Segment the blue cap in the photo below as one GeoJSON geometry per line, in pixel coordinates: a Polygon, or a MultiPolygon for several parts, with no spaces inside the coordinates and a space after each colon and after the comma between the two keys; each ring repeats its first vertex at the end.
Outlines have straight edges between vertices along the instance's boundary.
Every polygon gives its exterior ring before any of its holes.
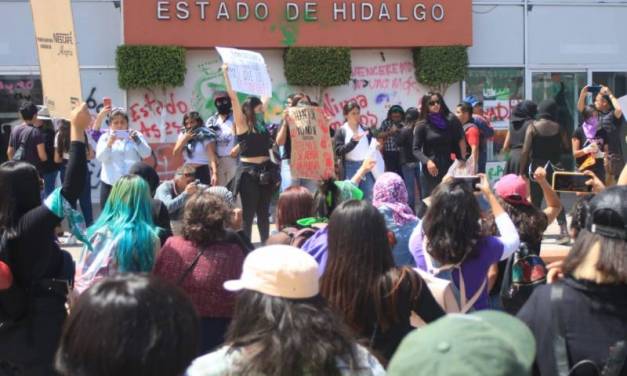
{"type": "Polygon", "coordinates": [[[474,96],[470,95],[471,96],[466,96],[463,101],[469,104],[473,107],[474,107],[479,104],[483,104],[483,102],[478,99],[474,96]]]}

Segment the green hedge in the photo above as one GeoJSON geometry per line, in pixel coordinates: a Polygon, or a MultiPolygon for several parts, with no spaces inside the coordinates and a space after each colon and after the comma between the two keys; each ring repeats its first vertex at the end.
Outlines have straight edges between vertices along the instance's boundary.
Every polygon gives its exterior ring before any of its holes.
{"type": "Polygon", "coordinates": [[[122,45],[117,48],[116,55],[116,64],[118,72],[118,81],[120,88],[124,89],[143,88],[161,88],[183,86],[186,72],[186,58],[185,49],[181,47],[171,46],[148,46],[122,45]]]}
{"type": "Polygon", "coordinates": [[[346,84],[350,81],[351,75],[351,56],[349,48],[303,47],[287,48],[284,53],[284,72],[288,84],[296,86],[306,86],[323,87],[338,86],[346,84]]]}
{"type": "Polygon", "coordinates": [[[416,78],[418,82],[432,88],[439,88],[442,92],[450,85],[456,82],[461,81],[465,78],[467,70],[468,62],[467,48],[464,46],[448,46],[446,47],[421,47],[413,49],[413,58],[416,71],[415,72],[416,78]]]}

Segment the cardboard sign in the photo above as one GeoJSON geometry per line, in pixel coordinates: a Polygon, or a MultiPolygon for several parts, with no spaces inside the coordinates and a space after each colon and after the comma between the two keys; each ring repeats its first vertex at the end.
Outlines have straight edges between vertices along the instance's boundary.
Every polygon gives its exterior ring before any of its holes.
{"type": "Polygon", "coordinates": [[[505,170],[506,166],[506,162],[486,162],[486,175],[488,179],[491,186],[494,186],[495,183],[503,177],[505,170]]]}
{"type": "Polygon", "coordinates": [[[44,98],[44,103],[53,117],[68,119],[72,109],[81,103],[82,99],[79,66],[70,0],[30,0],[33,16],[44,98]]]}
{"type": "Polygon", "coordinates": [[[292,178],[302,178],[316,180],[320,180],[335,176],[334,165],[334,160],[331,139],[327,122],[323,115],[321,108],[309,106],[289,108],[288,124],[291,143],[291,156],[290,163],[292,178]]]}
{"type": "Polygon", "coordinates": [[[228,64],[228,74],[233,90],[239,92],[262,97],[272,97],[272,85],[264,58],[261,54],[251,51],[229,48],[215,47],[225,64],[228,64]]]}

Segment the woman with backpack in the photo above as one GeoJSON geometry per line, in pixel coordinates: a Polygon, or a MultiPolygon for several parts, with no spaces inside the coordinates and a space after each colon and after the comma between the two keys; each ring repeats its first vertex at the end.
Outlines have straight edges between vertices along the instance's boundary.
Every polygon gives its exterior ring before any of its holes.
{"type": "Polygon", "coordinates": [[[343,203],[334,211],[329,221],[328,232],[328,261],[325,271],[320,280],[321,293],[333,309],[340,314],[358,337],[364,339],[380,358],[387,363],[404,337],[413,329],[410,324],[410,317],[413,311],[427,324],[443,316],[444,312],[435,300],[426,284],[414,270],[408,267],[395,267],[390,244],[390,234],[387,229],[383,215],[373,206],[366,201],[351,200],[343,203]]]}
{"type": "Polygon", "coordinates": [[[627,374],[627,268],[627,186],[614,186],[599,194],[590,202],[586,227],[579,235],[563,264],[564,278],[555,284],[542,286],[536,289],[517,316],[529,326],[535,337],[537,349],[535,375],[594,375],[615,376],[627,374]]]}
{"type": "Polygon", "coordinates": [[[163,230],[154,225],[152,213],[152,204],[149,185],[142,177],[135,175],[125,175],[116,182],[103,210],[97,220],[86,232],[90,240],[90,246],[84,248],[77,266],[76,289],[79,294],[104,277],[120,273],[146,273],[152,271],[160,243],[159,234],[163,230]]]}
{"type": "Polygon", "coordinates": [[[86,164],[86,153],[84,133],[92,119],[85,103],[71,113],[70,153],[66,178],[62,188],[55,190],[42,204],[40,192],[40,177],[35,167],[25,162],[9,161],[0,165],[0,218],[0,260],[9,267],[4,272],[11,282],[8,289],[0,290],[0,374],[17,371],[25,375],[52,375],[53,358],[61,333],[61,328],[67,313],[65,305],[74,274],[74,268],[71,255],[61,249],[56,241],[55,229],[66,216],[73,223],[70,204],[77,200],[85,182],[86,164]]]}
{"type": "MultiPolygon", "coordinates": [[[[522,177],[512,174],[504,176],[495,184],[494,189],[500,203],[515,225],[519,235],[521,243],[525,244],[525,252],[531,256],[540,256],[541,245],[544,233],[549,225],[555,220],[562,209],[562,205],[559,198],[547,180],[545,168],[539,167],[534,173],[533,178],[541,187],[548,206],[543,210],[532,205],[527,199],[529,195],[527,183],[522,177]]],[[[503,303],[509,312],[517,312],[524,302],[518,298],[516,302],[501,302],[502,294],[507,287],[502,285],[504,274],[506,270],[506,264],[511,260],[503,260],[492,267],[489,276],[489,288],[491,292],[491,300],[495,304],[494,308],[501,308],[503,303]]],[[[494,217],[490,216],[488,220],[493,222],[494,217]]],[[[536,278],[543,278],[540,274],[536,278]]]]}
{"type": "Polygon", "coordinates": [[[201,354],[207,353],[223,343],[225,334],[232,317],[236,294],[224,290],[222,286],[225,281],[240,277],[245,254],[245,250],[235,243],[228,241],[226,226],[231,213],[223,199],[209,192],[194,194],[185,205],[183,220],[183,231],[182,236],[171,237],[162,248],[155,265],[154,274],[181,287],[191,299],[201,318],[201,354]]]}
{"type": "Polygon", "coordinates": [[[309,190],[302,186],[291,186],[280,194],[277,204],[276,216],[277,220],[276,224],[278,232],[270,237],[267,242],[268,245],[277,244],[291,245],[299,248],[306,239],[303,235],[309,237],[303,232],[315,232],[314,229],[299,225],[298,221],[306,218],[310,218],[313,214],[313,196],[309,190]]]}
{"type": "Polygon", "coordinates": [[[467,153],[465,157],[467,160],[472,161],[472,166],[474,166],[473,175],[479,171],[479,164],[481,151],[480,150],[481,145],[484,144],[479,127],[473,122],[473,106],[465,102],[458,105],[456,109],[456,115],[463,127],[466,142],[470,149],[467,153]]]}
{"type": "MultiPolygon", "coordinates": [[[[349,179],[355,175],[364,161],[372,157],[370,147],[372,136],[370,129],[361,124],[360,106],[357,102],[352,101],[344,105],[343,111],[346,121],[338,130],[335,136],[335,155],[342,160],[342,165],[345,177],[349,179]]],[[[372,198],[372,190],[375,179],[373,174],[370,172],[361,178],[358,185],[367,200],[372,198]]]]}
{"type": "Polygon", "coordinates": [[[516,227],[492,191],[485,175],[481,174],[481,181],[478,187],[491,207],[500,236],[486,236],[481,227],[481,215],[477,199],[473,193],[473,187],[464,181],[453,180],[444,182],[437,187],[433,194],[431,203],[417,231],[419,240],[414,242],[415,246],[411,250],[418,266],[441,278],[451,281],[459,293],[459,307],[462,312],[489,308],[487,276],[490,266],[498,261],[507,259],[519,247],[520,241],[516,227]]]}

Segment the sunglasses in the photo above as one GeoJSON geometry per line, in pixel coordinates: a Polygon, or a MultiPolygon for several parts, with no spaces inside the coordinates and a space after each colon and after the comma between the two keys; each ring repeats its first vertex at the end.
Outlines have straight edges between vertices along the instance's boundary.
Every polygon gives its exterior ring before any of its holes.
{"type": "Polygon", "coordinates": [[[431,101],[427,103],[430,105],[428,106],[433,106],[442,104],[439,102],[441,101],[431,101]]]}

